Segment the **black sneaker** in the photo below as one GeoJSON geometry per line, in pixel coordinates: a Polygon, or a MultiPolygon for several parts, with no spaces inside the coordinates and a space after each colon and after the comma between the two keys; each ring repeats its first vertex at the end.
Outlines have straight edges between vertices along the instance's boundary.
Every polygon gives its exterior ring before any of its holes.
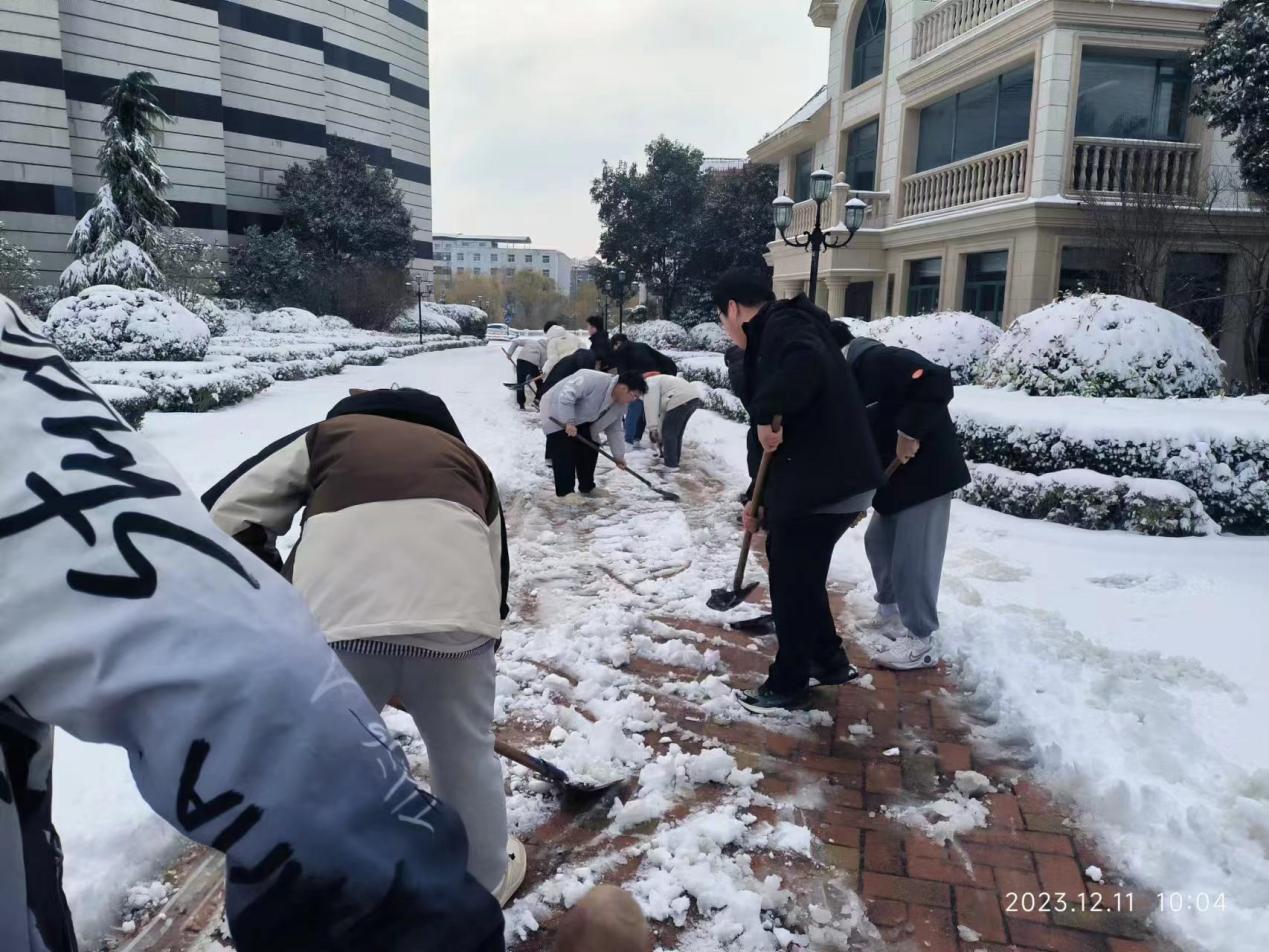
{"type": "Polygon", "coordinates": [[[820,664],[812,663],[810,671],[810,680],[816,684],[824,686],[845,684],[859,677],[859,670],[844,657],[827,664],[820,664]]]}
{"type": "Polygon", "coordinates": [[[801,709],[807,706],[812,698],[809,686],[793,692],[774,691],[765,684],[753,692],[736,692],[737,701],[749,711],[759,714],[769,714],[801,709]]]}

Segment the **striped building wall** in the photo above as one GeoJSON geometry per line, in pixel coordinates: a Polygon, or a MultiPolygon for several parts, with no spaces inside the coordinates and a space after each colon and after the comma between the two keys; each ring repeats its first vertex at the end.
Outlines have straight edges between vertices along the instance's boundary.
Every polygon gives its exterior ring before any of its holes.
{"type": "Polygon", "coordinates": [[[172,183],[168,197],[180,215],[179,224],[215,244],[226,245],[253,223],[267,230],[280,224],[275,191],[287,166],[323,157],[328,142],[337,137],[355,142],[376,165],[392,168],[414,221],[416,257],[411,267],[432,279],[432,236],[427,0],[0,0],[0,217],[8,237],[29,246],[49,284],[71,260],[64,247],[77,217],[90,205],[99,182],[95,172],[105,89],[132,70],[147,69],[156,75],[162,103],[175,120],[165,133],[158,152],[172,183]]]}

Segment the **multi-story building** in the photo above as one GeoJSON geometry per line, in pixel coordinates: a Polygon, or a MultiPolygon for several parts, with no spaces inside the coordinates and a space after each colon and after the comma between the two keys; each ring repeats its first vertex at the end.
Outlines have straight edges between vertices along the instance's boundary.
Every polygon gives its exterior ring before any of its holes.
{"type": "Polygon", "coordinates": [[[221,246],[255,223],[267,229],[280,223],[275,195],[285,168],[321,157],[332,138],[351,140],[377,165],[392,168],[413,218],[416,256],[411,266],[429,279],[432,266],[427,0],[20,0],[0,7],[0,215],[9,237],[30,247],[46,282],[53,282],[70,259],[65,246],[77,217],[90,206],[99,183],[96,173],[103,92],[132,70],[149,70],[158,80],[160,102],[173,117],[157,152],[172,183],[167,195],[181,217],[178,224],[221,246]]]}
{"type": "MultiPolygon", "coordinates": [[[[1198,47],[1217,0],[813,0],[808,15],[814,25],[832,31],[826,86],[749,152],[750,160],[780,165],[780,188],[797,201],[790,235],[809,229],[816,211],[809,197],[811,172],[823,166],[839,181],[823,212],[835,223],[843,200],[856,195],[870,206],[863,227],[848,247],[823,254],[815,297],[835,315],[870,317],[947,309],[966,310],[1003,324],[1070,289],[1106,276],[1093,239],[1089,201],[1103,195],[1112,206],[1126,194],[1146,195],[1197,216],[1214,174],[1238,184],[1230,144],[1189,110],[1191,83],[1188,52],[1198,47]]],[[[1202,323],[1219,325],[1225,290],[1245,279],[1240,261],[1196,230],[1177,242],[1157,278],[1160,289],[1182,285],[1217,292],[1170,305],[1202,323]]],[[[786,297],[807,288],[810,255],[776,240],[769,248],[778,293],[786,297]]],[[[1238,214],[1229,202],[1217,210],[1233,223],[1238,214]]],[[[1229,346],[1226,359],[1238,363],[1237,346],[1229,346]]]]}
{"type": "Polygon", "coordinates": [[[450,286],[457,275],[464,274],[510,280],[517,272],[530,271],[539,273],[553,281],[560,293],[567,295],[571,293],[574,261],[560,250],[534,247],[530,236],[508,236],[468,235],[454,233],[437,233],[434,238],[437,292],[450,286]]]}

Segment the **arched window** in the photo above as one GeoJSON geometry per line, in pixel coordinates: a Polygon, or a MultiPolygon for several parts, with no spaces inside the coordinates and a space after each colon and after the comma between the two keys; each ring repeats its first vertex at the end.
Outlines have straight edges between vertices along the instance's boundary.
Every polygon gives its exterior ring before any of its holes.
{"type": "Polygon", "coordinates": [[[852,62],[852,89],[881,74],[884,63],[886,32],[886,11],[885,0],[865,0],[855,31],[852,62]]]}

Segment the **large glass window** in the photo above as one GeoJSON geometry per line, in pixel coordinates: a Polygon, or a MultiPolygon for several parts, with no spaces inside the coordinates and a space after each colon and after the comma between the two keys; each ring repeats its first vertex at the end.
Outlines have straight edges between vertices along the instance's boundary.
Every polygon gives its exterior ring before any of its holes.
{"type": "Polygon", "coordinates": [[[1190,96],[1191,74],[1187,61],[1181,56],[1161,58],[1107,52],[1085,51],[1082,60],[1077,109],[1075,135],[1080,136],[1183,141],[1190,96]]]}
{"type": "Polygon", "coordinates": [[[1004,250],[967,255],[962,309],[999,325],[1003,319],[1008,258],[1008,252],[1004,250]]]}
{"type": "Polygon", "coordinates": [[[1107,257],[1105,253],[1094,248],[1084,247],[1063,247],[1059,280],[1059,292],[1063,294],[1081,294],[1099,291],[1112,293],[1118,290],[1119,282],[1117,271],[1107,267],[1107,257]]]}
{"type": "Polygon", "coordinates": [[[854,190],[875,191],[879,123],[876,119],[849,132],[846,138],[846,159],[844,167],[847,182],[854,190]]]}
{"type": "Polygon", "coordinates": [[[797,155],[793,161],[793,198],[795,202],[807,201],[811,196],[810,192],[811,176],[813,169],[813,150],[808,150],[797,155]]]}
{"type": "Polygon", "coordinates": [[[910,261],[907,303],[906,314],[913,315],[932,312],[938,310],[942,262],[942,258],[930,258],[910,261]]]}
{"type": "Polygon", "coordinates": [[[844,304],[844,316],[864,320],[871,320],[871,306],[874,288],[873,281],[852,281],[846,288],[844,304]]]}
{"type": "Polygon", "coordinates": [[[855,32],[852,60],[852,89],[881,74],[884,64],[886,33],[886,13],[885,0],[865,0],[855,32]]]}
{"type": "Polygon", "coordinates": [[[1228,255],[1214,253],[1179,252],[1170,254],[1165,283],[1164,306],[1197,324],[1211,340],[1218,341],[1223,320],[1228,262],[1228,255]]]}
{"type": "Polygon", "coordinates": [[[1028,65],[994,77],[988,81],[931,104],[921,110],[916,171],[924,171],[1025,140],[1029,136],[1033,77],[1033,67],[1028,65]]]}

